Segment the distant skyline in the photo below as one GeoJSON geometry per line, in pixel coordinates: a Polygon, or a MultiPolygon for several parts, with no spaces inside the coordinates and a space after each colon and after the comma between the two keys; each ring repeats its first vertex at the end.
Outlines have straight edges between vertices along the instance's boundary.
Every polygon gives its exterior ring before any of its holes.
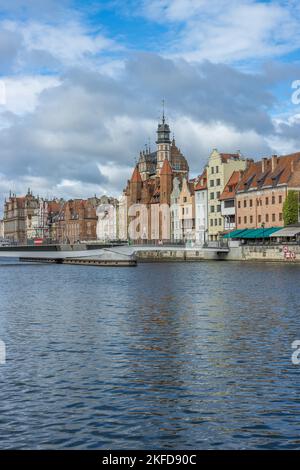
{"type": "Polygon", "coordinates": [[[292,83],[300,79],[300,5],[298,1],[210,0],[114,0],[108,1],[80,0],[0,0],[0,205],[11,190],[23,195],[29,186],[35,194],[71,198],[107,194],[113,196],[119,195],[132,171],[135,159],[149,141],[154,149],[157,123],[161,116],[162,102],[165,98],[167,118],[178,145],[188,160],[192,175],[200,174],[213,147],[225,152],[240,150],[246,156],[257,158],[275,153],[284,154],[300,150],[300,106],[297,100],[292,101],[292,83]]]}

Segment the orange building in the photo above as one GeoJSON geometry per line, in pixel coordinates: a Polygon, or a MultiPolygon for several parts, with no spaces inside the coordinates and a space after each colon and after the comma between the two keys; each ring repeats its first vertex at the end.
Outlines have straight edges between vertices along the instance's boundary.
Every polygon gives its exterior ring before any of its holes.
{"type": "Polygon", "coordinates": [[[251,163],[244,173],[236,188],[236,229],[267,227],[265,228],[284,226],[283,215],[283,204],[289,190],[293,190],[300,191],[300,152],[284,156],[280,156],[274,155],[270,158],[264,158],[260,161],[251,163]]]}

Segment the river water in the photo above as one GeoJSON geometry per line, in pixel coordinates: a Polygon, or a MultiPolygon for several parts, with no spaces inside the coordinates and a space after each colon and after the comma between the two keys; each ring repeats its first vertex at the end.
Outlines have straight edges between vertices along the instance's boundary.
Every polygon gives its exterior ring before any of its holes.
{"type": "Polygon", "coordinates": [[[291,343],[300,337],[299,265],[221,262],[141,264],[136,268],[107,268],[76,266],[19,264],[13,261],[1,261],[0,266],[0,339],[6,344],[6,363],[0,366],[0,449],[13,449],[261,449],[300,448],[300,366],[293,365],[291,343]]]}

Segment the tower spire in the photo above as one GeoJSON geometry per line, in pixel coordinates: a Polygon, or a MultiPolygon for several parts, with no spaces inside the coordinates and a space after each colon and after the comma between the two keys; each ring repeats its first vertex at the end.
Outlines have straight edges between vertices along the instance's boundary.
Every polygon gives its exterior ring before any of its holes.
{"type": "Polygon", "coordinates": [[[163,98],[162,103],[162,123],[165,124],[165,101],[163,98]]]}

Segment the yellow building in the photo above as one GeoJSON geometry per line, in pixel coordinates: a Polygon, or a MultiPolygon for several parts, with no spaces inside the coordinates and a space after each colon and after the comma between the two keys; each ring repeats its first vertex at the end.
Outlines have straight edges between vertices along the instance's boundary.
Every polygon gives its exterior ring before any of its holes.
{"type": "Polygon", "coordinates": [[[224,232],[224,220],[221,214],[221,204],[219,198],[225,187],[225,186],[234,170],[244,170],[247,165],[247,159],[242,157],[240,153],[231,154],[227,153],[219,153],[217,149],[214,149],[209,157],[207,168],[208,207],[208,229],[209,241],[213,241],[218,240],[221,233],[224,232]]]}

